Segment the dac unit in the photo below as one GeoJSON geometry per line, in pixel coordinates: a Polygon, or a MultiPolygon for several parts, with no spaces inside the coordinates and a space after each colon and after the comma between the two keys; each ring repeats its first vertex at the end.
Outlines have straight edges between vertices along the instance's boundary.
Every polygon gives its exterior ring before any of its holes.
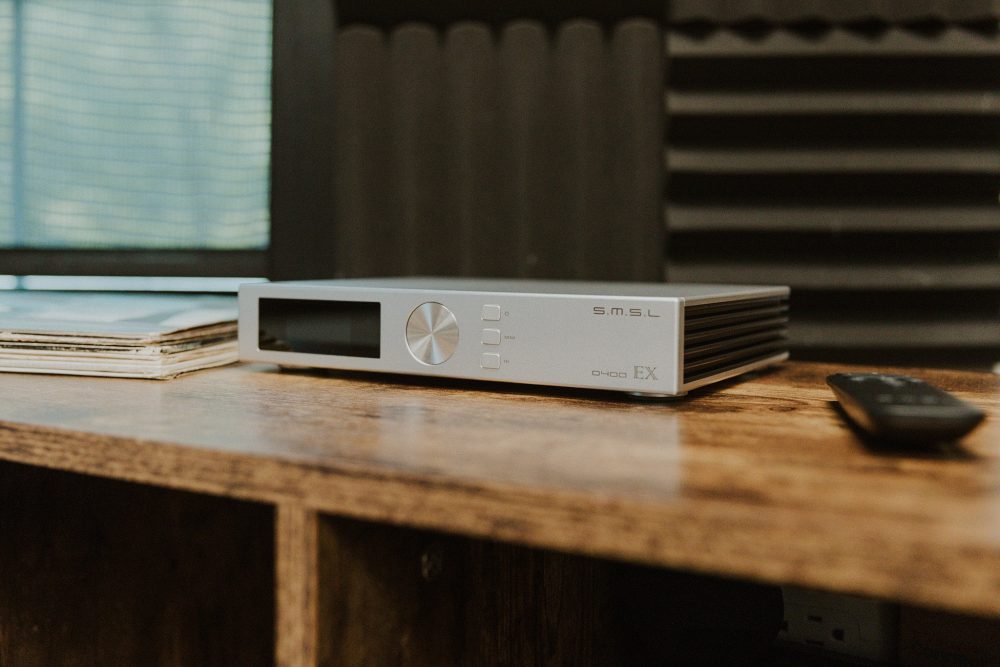
{"type": "Polygon", "coordinates": [[[788,287],[759,286],[426,278],[374,278],[246,284],[239,291],[239,345],[241,359],[284,365],[548,385],[674,396],[787,358],[788,287]]]}

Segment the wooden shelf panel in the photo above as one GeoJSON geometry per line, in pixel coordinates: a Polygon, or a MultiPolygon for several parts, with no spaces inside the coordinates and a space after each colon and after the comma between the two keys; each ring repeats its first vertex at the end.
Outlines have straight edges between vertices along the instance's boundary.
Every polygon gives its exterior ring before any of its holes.
{"type": "Polygon", "coordinates": [[[823,376],[844,367],[787,363],[781,369],[671,403],[638,403],[607,395],[467,383],[419,383],[383,378],[278,372],[265,366],[238,366],[204,372],[166,382],[15,375],[0,375],[0,459],[277,504],[292,503],[309,510],[689,570],[879,596],[971,612],[1000,615],[1000,545],[994,525],[1000,510],[1000,378],[986,374],[921,371],[924,377],[969,398],[989,411],[990,419],[964,442],[965,454],[958,458],[886,457],[867,451],[835,412],[823,376]]]}
{"type": "Polygon", "coordinates": [[[4,535],[0,549],[0,665],[218,665],[265,666],[274,664],[272,629],[274,625],[274,590],[272,509],[268,506],[0,462],[0,523],[4,535]]]}

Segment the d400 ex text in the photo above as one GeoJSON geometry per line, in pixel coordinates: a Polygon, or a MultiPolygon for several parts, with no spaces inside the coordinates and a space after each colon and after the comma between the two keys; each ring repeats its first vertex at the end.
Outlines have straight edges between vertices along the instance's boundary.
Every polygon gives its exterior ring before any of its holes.
{"type": "MultiPolygon", "coordinates": [[[[632,379],[645,380],[658,380],[656,373],[657,367],[637,365],[633,367],[632,379]]],[[[591,371],[592,376],[599,377],[603,376],[612,378],[625,379],[629,379],[629,373],[626,371],[602,370],[595,369],[591,371]]]]}

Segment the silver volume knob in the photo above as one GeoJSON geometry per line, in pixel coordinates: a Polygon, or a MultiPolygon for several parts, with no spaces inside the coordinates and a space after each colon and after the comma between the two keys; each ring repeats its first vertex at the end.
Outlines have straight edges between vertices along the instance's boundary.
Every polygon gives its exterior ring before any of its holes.
{"type": "Polygon", "coordinates": [[[434,302],[426,302],[416,308],[409,316],[406,327],[406,339],[410,353],[420,362],[430,365],[438,365],[448,360],[453,354],[459,342],[459,328],[454,314],[442,304],[434,302]]]}

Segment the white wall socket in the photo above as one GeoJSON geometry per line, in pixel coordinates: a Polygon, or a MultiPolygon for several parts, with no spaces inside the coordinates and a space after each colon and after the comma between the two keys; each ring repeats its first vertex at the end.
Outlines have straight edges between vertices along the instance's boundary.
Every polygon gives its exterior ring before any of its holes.
{"type": "Polygon", "coordinates": [[[898,639],[898,607],[890,603],[867,598],[792,587],[782,587],[784,599],[784,619],[778,640],[818,651],[828,651],[865,660],[884,662],[895,659],[898,639]]]}

